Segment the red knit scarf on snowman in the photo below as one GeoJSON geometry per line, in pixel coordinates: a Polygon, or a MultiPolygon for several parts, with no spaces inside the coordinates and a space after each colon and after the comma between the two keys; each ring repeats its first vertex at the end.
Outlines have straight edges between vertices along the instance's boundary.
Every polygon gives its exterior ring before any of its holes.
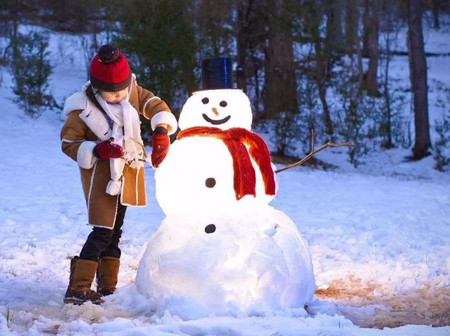
{"type": "Polygon", "coordinates": [[[265,193],[268,195],[275,195],[275,185],[274,174],[272,169],[269,151],[267,145],[261,137],[255,133],[242,128],[232,128],[225,131],[215,127],[192,127],[179,132],[177,136],[177,140],[187,137],[198,136],[215,138],[222,140],[227,147],[232,157],[234,173],[234,187],[237,201],[246,195],[251,195],[256,196],[256,179],[255,172],[250,157],[256,162],[261,172],[265,187],[265,193]]]}

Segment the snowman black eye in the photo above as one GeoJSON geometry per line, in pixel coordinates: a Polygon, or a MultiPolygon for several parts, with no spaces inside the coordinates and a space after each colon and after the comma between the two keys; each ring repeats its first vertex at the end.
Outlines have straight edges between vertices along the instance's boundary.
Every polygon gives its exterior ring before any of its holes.
{"type": "Polygon", "coordinates": [[[208,234],[214,233],[216,230],[216,226],[214,224],[210,224],[205,227],[205,232],[208,234]]]}
{"type": "Polygon", "coordinates": [[[227,102],[226,101],[222,101],[218,104],[222,107],[226,107],[227,106],[227,102]]]}
{"type": "Polygon", "coordinates": [[[202,103],[204,104],[208,104],[209,102],[209,98],[206,97],[202,99],[202,103]]]}

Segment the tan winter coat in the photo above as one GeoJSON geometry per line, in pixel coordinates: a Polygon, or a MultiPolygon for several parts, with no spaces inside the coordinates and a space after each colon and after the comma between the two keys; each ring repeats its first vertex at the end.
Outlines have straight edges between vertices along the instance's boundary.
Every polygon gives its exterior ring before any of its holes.
{"type": "MultiPolygon", "coordinates": [[[[89,224],[113,229],[116,216],[117,202],[131,206],[146,206],[146,200],[143,168],[134,169],[125,164],[123,175],[123,186],[122,193],[117,196],[112,196],[106,193],[106,187],[110,179],[110,168],[109,159],[97,159],[93,154],[93,150],[96,144],[111,137],[111,129],[103,113],[90,102],[83,91],[70,96],[66,101],[63,114],[68,117],[60,133],[62,151],[79,164],[81,176],[81,180],[88,211],[89,224]]],[[[169,124],[169,134],[175,132],[177,127],[176,120],[166,103],[152,93],[140,87],[133,78],[129,99],[130,104],[141,114],[146,118],[151,120],[152,130],[160,123],[169,124]]]]}

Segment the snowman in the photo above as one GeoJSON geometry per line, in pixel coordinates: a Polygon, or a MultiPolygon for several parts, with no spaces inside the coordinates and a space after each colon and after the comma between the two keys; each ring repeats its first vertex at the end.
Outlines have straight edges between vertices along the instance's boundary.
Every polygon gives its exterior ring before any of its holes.
{"type": "Polygon", "coordinates": [[[245,204],[249,202],[267,204],[275,197],[276,185],[274,171],[267,146],[263,139],[251,130],[252,113],[249,99],[242,90],[231,88],[231,61],[227,58],[205,59],[202,64],[204,90],[196,92],[187,100],[180,114],[179,123],[180,131],[175,142],[171,146],[168,154],[155,173],[156,189],[156,196],[160,206],[166,215],[178,215],[195,211],[209,211],[219,205],[226,207],[233,203],[245,204]]]}
{"type": "Polygon", "coordinates": [[[140,262],[136,278],[136,287],[140,293],[166,307],[174,306],[209,314],[233,314],[253,312],[257,309],[268,310],[301,308],[312,299],[315,288],[313,268],[309,251],[294,222],[285,214],[268,205],[276,193],[275,179],[267,146],[259,136],[250,131],[252,118],[248,97],[240,90],[230,88],[231,78],[231,62],[227,59],[218,58],[204,61],[202,65],[205,90],[194,93],[185,104],[180,115],[179,124],[181,130],[163,162],[155,172],[157,200],[167,216],[150,239],[140,262]]]}

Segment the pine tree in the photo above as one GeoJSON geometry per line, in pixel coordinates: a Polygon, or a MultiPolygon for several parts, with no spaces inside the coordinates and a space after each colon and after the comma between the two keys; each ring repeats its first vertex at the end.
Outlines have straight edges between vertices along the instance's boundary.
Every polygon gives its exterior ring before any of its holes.
{"type": "Polygon", "coordinates": [[[12,49],[12,54],[11,72],[13,76],[13,91],[15,95],[14,102],[23,110],[25,114],[33,118],[39,117],[43,111],[43,107],[57,107],[53,97],[48,91],[49,85],[48,81],[52,71],[51,65],[49,59],[49,52],[47,51],[49,38],[45,35],[34,32],[26,35],[19,33],[15,38],[11,39],[12,49]]]}

